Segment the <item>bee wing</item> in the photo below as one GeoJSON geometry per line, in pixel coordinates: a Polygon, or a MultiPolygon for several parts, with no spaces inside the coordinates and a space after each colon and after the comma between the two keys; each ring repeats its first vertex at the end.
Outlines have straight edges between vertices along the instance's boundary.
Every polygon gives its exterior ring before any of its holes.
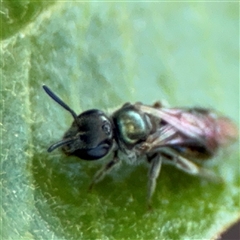
{"type": "Polygon", "coordinates": [[[218,116],[209,110],[201,108],[155,108],[145,105],[140,104],[136,104],[136,108],[148,114],[160,119],[164,120],[167,124],[172,126],[179,133],[187,139],[194,142],[201,144],[212,151],[216,150],[220,146],[226,146],[234,141],[238,138],[238,129],[236,125],[231,121],[227,118],[222,116],[218,116]]]}
{"type": "Polygon", "coordinates": [[[204,142],[205,137],[212,131],[212,124],[209,124],[210,120],[213,121],[213,118],[208,115],[206,110],[204,114],[202,113],[197,114],[189,111],[189,109],[161,108],[158,109],[154,108],[144,105],[139,105],[138,108],[142,111],[153,116],[163,120],[165,121],[180,132],[186,136],[196,139],[200,140],[201,138],[204,142]]]}

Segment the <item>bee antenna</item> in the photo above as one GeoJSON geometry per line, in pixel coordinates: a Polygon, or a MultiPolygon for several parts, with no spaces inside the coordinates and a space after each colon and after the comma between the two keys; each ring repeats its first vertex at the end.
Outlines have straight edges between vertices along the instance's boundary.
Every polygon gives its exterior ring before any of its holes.
{"type": "Polygon", "coordinates": [[[75,120],[77,119],[77,114],[66,104],[55,94],[45,85],[42,86],[46,93],[56,102],[66,110],[69,111],[75,120]]]}
{"type": "Polygon", "coordinates": [[[67,138],[69,139],[64,139],[57,142],[53,144],[49,147],[47,151],[50,152],[51,152],[57,148],[61,147],[62,146],[66,145],[76,140],[72,138],[67,138]]]}

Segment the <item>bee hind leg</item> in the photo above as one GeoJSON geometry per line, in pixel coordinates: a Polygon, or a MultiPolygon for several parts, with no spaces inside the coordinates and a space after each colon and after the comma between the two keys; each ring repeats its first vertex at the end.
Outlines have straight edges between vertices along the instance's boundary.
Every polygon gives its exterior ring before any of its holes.
{"type": "Polygon", "coordinates": [[[147,200],[147,204],[149,209],[151,209],[151,200],[153,195],[155,191],[156,185],[156,181],[160,173],[162,162],[162,158],[158,153],[150,158],[148,158],[148,162],[149,161],[151,165],[149,171],[148,187],[147,200]]]}
{"type": "Polygon", "coordinates": [[[89,191],[91,191],[94,185],[103,179],[106,175],[107,174],[120,162],[119,158],[115,154],[114,158],[109,162],[107,164],[103,166],[103,168],[96,172],[95,176],[94,176],[92,181],[90,185],[89,186],[89,191]]]}
{"type": "Polygon", "coordinates": [[[223,181],[220,177],[216,175],[211,171],[204,168],[202,168],[198,166],[194,163],[187,159],[181,156],[175,156],[174,159],[174,165],[179,169],[191,175],[202,177],[212,182],[219,183],[220,183],[223,181]]]}

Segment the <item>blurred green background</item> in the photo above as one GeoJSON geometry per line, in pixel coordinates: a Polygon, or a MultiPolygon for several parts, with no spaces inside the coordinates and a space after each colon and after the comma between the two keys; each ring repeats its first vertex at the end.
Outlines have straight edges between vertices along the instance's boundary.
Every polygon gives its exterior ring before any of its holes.
{"type": "Polygon", "coordinates": [[[47,96],[41,88],[42,84],[47,85],[78,113],[86,109],[97,108],[108,111],[119,106],[128,101],[132,102],[139,101],[150,104],[157,100],[161,100],[173,106],[199,106],[216,109],[239,124],[239,3],[215,2],[168,3],[106,2],[89,2],[1,1],[1,88],[2,92],[1,105],[1,130],[2,136],[1,165],[2,203],[1,207],[3,239],[176,239],[209,239],[216,236],[239,218],[240,179],[239,174],[239,147],[237,143],[219,154],[208,167],[223,177],[225,185],[217,185],[187,175],[169,166],[163,166],[153,201],[154,212],[146,212],[147,167],[143,165],[137,166],[129,166],[124,163],[95,187],[92,193],[88,193],[87,189],[93,175],[110,158],[90,163],[79,159],[66,157],[59,151],[48,154],[46,150],[50,144],[60,139],[73,120],[71,116],[47,96]]]}

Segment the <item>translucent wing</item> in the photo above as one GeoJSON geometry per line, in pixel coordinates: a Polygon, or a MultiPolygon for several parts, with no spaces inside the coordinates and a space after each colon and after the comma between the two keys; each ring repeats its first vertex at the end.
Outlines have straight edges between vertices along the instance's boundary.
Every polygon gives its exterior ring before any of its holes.
{"type": "Polygon", "coordinates": [[[216,151],[219,146],[228,144],[229,143],[237,138],[237,128],[228,118],[224,117],[219,117],[213,113],[209,110],[200,108],[154,108],[150,106],[139,104],[134,105],[140,110],[146,113],[159,119],[164,122],[163,126],[160,125],[158,133],[152,134],[156,136],[151,136],[151,138],[155,138],[155,140],[149,139],[152,143],[155,142],[153,145],[157,146],[157,143],[159,146],[166,145],[180,145],[184,144],[186,146],[200,146],[204,147],[211,152],[216,151]]]}

